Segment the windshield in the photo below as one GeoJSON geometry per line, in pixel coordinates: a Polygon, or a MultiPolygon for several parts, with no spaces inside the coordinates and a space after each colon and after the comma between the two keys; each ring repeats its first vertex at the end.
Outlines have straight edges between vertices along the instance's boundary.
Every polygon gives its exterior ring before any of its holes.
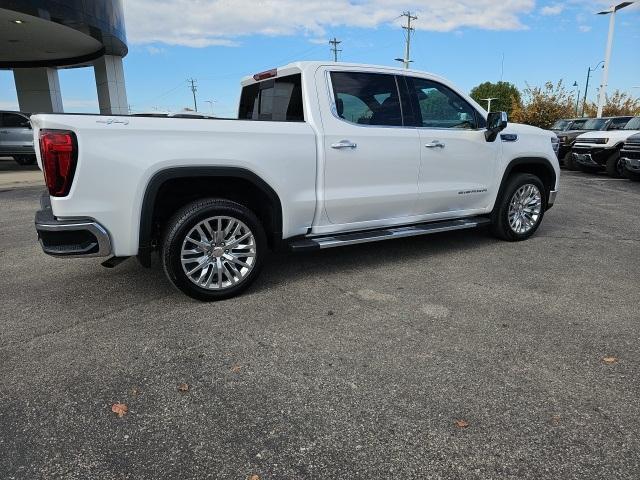
{"type": "Polygon", "coordinates": [[[559,130],[561,131],[566,130],[569,124],[569,121],[565,120],[559,120],[555,122],[551,128],[551,130],[559,130]]]}
{"type": "Polygon", "coordinates": [[[590,119],[586,121],[583,127],[586,130],[600,130],[605,126],[606,120],[601,118],[597,118],[595,119],[590,119]]]}
{"type": "Polygon", "coordinates": [[[586,119],[581,119],[573,121],[571,127],[572,130],[579,130],[584,129],[584,126],[588,119],[584,118],[586,119]]]}
{"type": "Polygon", "coordinates": [[[625,125],[624,130],[640,130],[640,117],[634,117],[625,125]]]}

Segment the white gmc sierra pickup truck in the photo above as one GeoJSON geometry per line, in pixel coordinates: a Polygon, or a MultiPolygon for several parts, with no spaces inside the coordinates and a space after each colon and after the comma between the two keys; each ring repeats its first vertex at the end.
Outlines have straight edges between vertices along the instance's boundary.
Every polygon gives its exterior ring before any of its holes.
{"type": "Polygon", "coordinates": [[[489,225],[495,236],[512,241],[526,239],[536,231],[546,210],[553,205],[559,183],[556,136],[552,132],[508,122],[505,112],[487,114],[478,104],[443,78],[422,72],[364,65],[301,61],[243,79],[238,119],[157,118],[118,116],[46,114],[31,116],[39,165],[44,172],[47,188],[34,221],[43,250],[50,255],[76,257],[109,257],[103,264],[110,267],[133,255],[146,267],[157,250],[168,279],[186,294],[201,300],[225,299],[241,292],[257,278],[268,248],[298,251],[318,249],[489,225]]]}

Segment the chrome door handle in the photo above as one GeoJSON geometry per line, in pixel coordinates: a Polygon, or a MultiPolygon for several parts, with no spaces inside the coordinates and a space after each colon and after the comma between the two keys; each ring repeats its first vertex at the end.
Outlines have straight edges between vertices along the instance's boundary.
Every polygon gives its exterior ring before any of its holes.
{"type": "Polygon", "coordinates": [[[445,144],[437,140],[432,141],[432,142],[425,145],[426,148],[445,148],[445,144]]]}
{"type": "Polygon", "coordinates": [[[348,140],[342,140],[333,144],[332,143],[331,148],[338,149],[348,148],[355,149],[357,146],[357,144],[352,142],[348,140]]]}

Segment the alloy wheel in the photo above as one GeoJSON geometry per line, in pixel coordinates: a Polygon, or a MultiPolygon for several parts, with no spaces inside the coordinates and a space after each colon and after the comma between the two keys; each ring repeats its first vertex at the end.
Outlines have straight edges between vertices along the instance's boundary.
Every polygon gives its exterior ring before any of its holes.
{"type": "Polygon", "coordinates": [[[520,234],[526,234],[535,227],[540,219],[542,211],[542,196],[538,186],[531,184],[526,184],[518,188],[511,198],[509,205],[508,214],[509,225],[513,232],[520,234]]]}
{"type": "Polygon", "coordinates": [[[186,235],[182,244],[180,257],[184,273],[192,283],[202,288],[213,290],[222,290],[240,284],[251,272],[256,262],[256,241],[253,233],[246,224],[236,218],[225,216],[214,216],[201,221],[194,226],[186,235]]]}

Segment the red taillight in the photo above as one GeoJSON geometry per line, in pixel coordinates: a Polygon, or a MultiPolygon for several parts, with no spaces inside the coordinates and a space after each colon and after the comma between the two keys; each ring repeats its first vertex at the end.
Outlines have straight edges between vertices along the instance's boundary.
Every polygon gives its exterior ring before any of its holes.
{"type": "Polygon", "coordinates": [[[66,196],[69,192],[71,186],[75,171],[77,159],[77,144],[75,135],[72,131],[58,130],[41,130],[39,134],[40,152],[46,184],[49,191],[50,195],[59,197],[66,196]]]}
{"type": "Polygon", "coordinates": [[[270,70],[258,73],[254,75],[253,76],[254,80],[259,81],[263,80],[277,76],[277,69],[272,69],[270,70]]]}

